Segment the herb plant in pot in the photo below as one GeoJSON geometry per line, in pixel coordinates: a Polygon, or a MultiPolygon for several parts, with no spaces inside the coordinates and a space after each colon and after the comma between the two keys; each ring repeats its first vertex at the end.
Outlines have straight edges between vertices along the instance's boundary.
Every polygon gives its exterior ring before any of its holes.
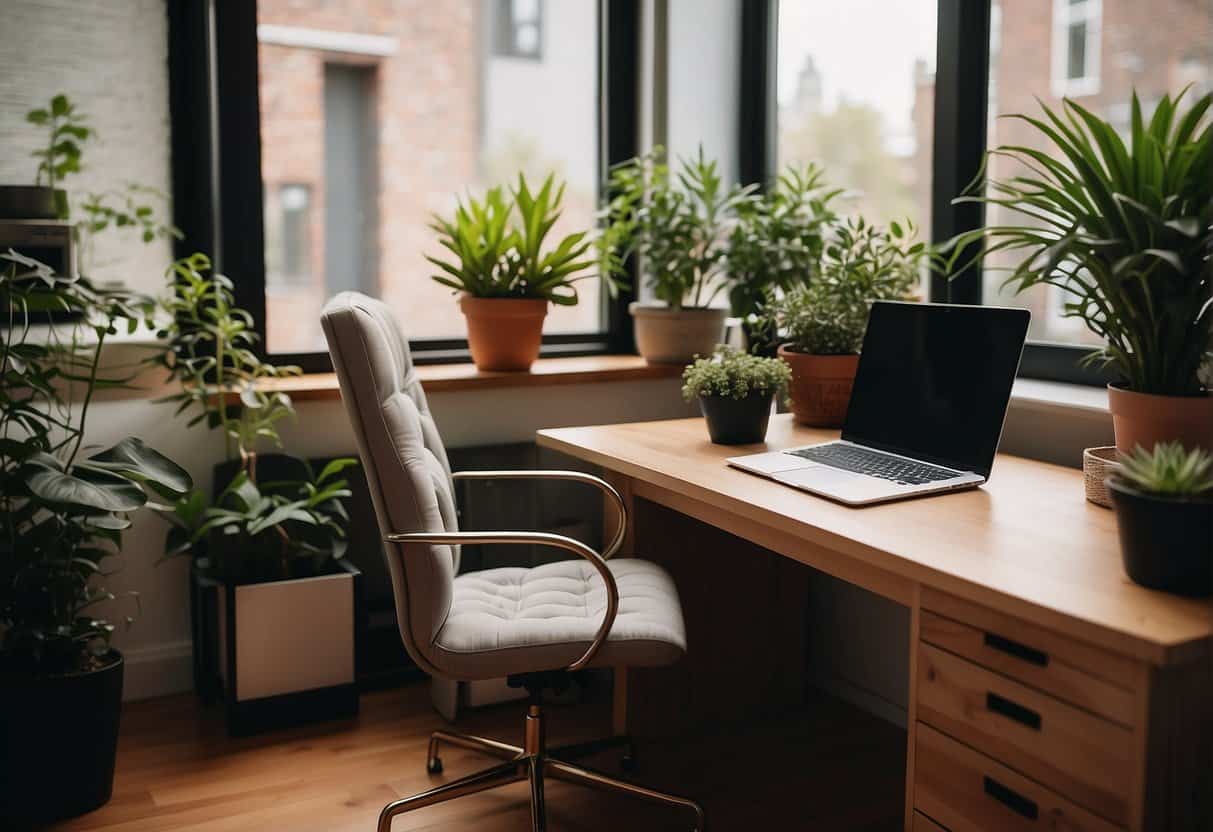
{"type": "Polygon", "coordinates": [[[194,490],[165,513],[172,524],[166,539],[166,555],[192,558],[195,653],[210,660],[196,664],[198,688],[205,698],[215,685],[223,691],[229,732],[242,735],[294,723],[353,715],[359,710],[354,655],[358,618],[359,571],[345,560],[347,512],[341,500],[351,495],[340,473],[355,460],[338,458],[316,475],[305,461],[278,455],[263,459],[261,445],[282,447],[277,425],[294,414],[290,398],[270,385],[275,378],[299,373],[297,368],[276,366],[260,359],[253,350],[256,337],[249,314],[234,305],[231,281],[211,272],[208,259],[199,254],[177,261],[170,270],[172,294],[163,304],[171,320],[162,333],[169,347],[159,359],[179,391],[166,398],[194,425],[204,424],[223,433],[227,460],[215,468],[214,498],[194,490]]]}
{"type": "Polygon", "coordinates": [[[1140,448],[1122,458],[1118,472],[1109,478],[1107,484],[1115,507],[1125,570],[1134,581],[1144,586],[1183,595],[1203,597],[1213,594],[1213,456],[1200,449],[1185,450],[1179,442],[1158,444],[1151,452],[1140,448]]]}
{"type": "Polygon", "coordinates": [[[732,313],[740,319],[748,352],[773,357],[778,346],[777,334],[764,327],[759,312],[768,292],[784,293],[799,285],[812,282],[818,270],[829,230],[838,220],[830,204],[844,191],[825,185],[823,170],[811,164],[805,167],[789,166],[763,194],[737,201],[736,222],[730,234],[726,260],[731,283],[729,298],[732,313]]]}
{"type": "Polygon", "coordinates": [[[725,263],[729,230],[739,204],[748,199],[752,188],[725,187],[715,162],[706,161],[701,148],[695,160],[681,160],[677,175],[672,174],[660,147],[650,153],[613,167],[607,186],[609,198],[603,212],[606,223],[598,242],[604,273],[625,275],[628,258],[639,255],[656,303],[633,302],[628,309],[633,317],[637,350],[650,363],[686,364],[696,355],[708,355],[722,339],[728,310],[712,303],[729,286],[725,263]]]}
{"type": "Polygon", "coordinates": [[[914,225],[893,223],[886,229],[869,223],[862,218],[853,218],[837,225],[824,249],[817,278],[808,284],[795,287],[781,297],[771,294],[759,318],[783,341],[777,354],[791,366],[791,408],[797,423],[818,427],[839,428],[845,420],[871,305],[876,300],[905,300],[919,280],[921,270],[931,255],[926,245],[917,240],[914,225]]]}
{"type": "Polygon", "coordinates": [[[1067,298],[1063,314],[1080,320],[1105,343],[1087,359],[1112,369],[1121,379],[1108,387],[1117,445],[1121,453],[1171,440],[1213,451],[1213,396],[1200,380],[1199,369],[1208,356],[1213,315],[1213,126],[1207,116],[1213,97],[1208,94],[1183,109],[1182,98],[1163,97],[1147,117],[1134,93],[1130,106],[1130,126],[1127,146],[1116,129],[1075,102],[1066,99],[1059,113],[1042,106],[1043,117],[1013,115],[1038,130],[1056,148],[1052,154],[1023,147],[1000,147],[991,152],[1014,160],[1022,172],[1005,180],[990,182],[985,194],[979,181],[960,200],[998,205],[1020,216],[1021,224],[983,228],[955,238],[951,263],[954,267],[976,243],[985,242],[983,256],[1014,254],[1019,258],[1005,282],[1020,292],[1042,285],[1052,286],[1067,298]]]}
{"type": "Polygon", "coordinates": [[[104,345],[121,325],[133,332],[151,318],[152,302],[131,293],[96,289],[86,279],[61,275],[33,260],[11,252],[0,257],[0,437],[0,829],[21,829],[84,813],[105,803],[111,795],[124,673],[123,656],[110,645],[114,627],[99,605],[116,599],[101,582],[111,571],[110,561],[122,551],[123,531],[131,525],[131,515],[154,499],[174,499],[193,486],[186,471],[133,436],[97,452],[86,443],[90,405],[97,390],[121,387],[125,380],[103,368],[104,345]],[[52,312],[73,313],[66,324],[43,326],[52,312]]]}
{"type": "Polygon", "coordinates": [[[759,357],[720,345],[712,356],[698,359],[684,371],[682,393],[687,401],[697,400],[706,421],[711,441],[717,444],[728,445],[758,443],[765,439],[774,397],[786,395],[791,376],[790,368],[781,359],[759,357]]]}
{"type": "MultiPolygon", "coordinates": [[[[540,353],[543,324],[549,304],[575,305],[578,299],[575,282],[595,276],[585,270],[594,265],[593,257],[585,257],[591,246],[584,230],[567,235],[549,250],[544,250],[547,236],[560,218],[565,185],[556,186],[551,174],[534,194],[521,174],[516,188],[507,192],[499,187],[489,189],[482,200],[471,197],[461,200],[451,220],[435,216],[431,226],[454,259],[426,258],[443,272],[432,279],[460,292],[460,305],[467,321],[469,348],[477,368],[486,371],[527,371],[540,353]]],[[[608,279],[608,288],[613,292],[616,285],[608,279]]]]}
{"type": "Polygon", "coordinates": [[[33,153],[38,162],[35,185],[0,186],[0,218],[30,220],[66,220],[69,213],[67,194],[59,185],[70,174],[80,172],[81,166],[82,144],[94,134],[85,118],[66,95],[58,94],[45,106],[26,113],[26,123],[45,130],[45,145],[33,153]]]}

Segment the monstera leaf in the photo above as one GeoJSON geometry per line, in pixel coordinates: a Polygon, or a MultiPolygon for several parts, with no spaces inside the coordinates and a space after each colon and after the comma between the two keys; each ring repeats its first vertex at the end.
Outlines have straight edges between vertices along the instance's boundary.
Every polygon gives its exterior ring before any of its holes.
{"type": "Polygon", "coordinates": [[[112,472],[126,477],[136,482],[145,483],[160,493],[176,498],[188,492],[193,486],[192,480],[187,471],[137,438],[127,437],[112,447],[90,457],[81,467],[112,472]]]}

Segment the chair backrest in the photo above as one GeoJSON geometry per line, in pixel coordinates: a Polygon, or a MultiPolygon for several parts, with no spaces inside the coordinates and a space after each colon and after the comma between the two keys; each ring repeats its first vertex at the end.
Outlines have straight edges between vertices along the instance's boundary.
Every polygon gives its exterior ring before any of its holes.
{"type": "MultiPolygon", "coordinates": [[[[322,325],[344,402],[355,436],[381,533],[458,531],[453,485],[448,459],[425,395],[414,369],[407,341],[387,304],[356,292],[344,292],[331,299],[322,310],[322,325]]],[[[385,544],[401,636],[412,657],[428,673],[438,672],[432,661],[432,644],[450,609],[453,579],[458,569],[459,552],[456,547],[421,544],[385,544]]]]}

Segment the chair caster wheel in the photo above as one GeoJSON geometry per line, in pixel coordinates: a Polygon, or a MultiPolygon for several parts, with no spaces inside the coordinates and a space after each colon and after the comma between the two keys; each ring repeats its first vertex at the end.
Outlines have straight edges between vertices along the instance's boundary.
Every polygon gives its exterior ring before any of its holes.
{"type": "Polygon", "coordinates": [[[427,761],[426,769],[429,774],[441,774],[443,771],[443,765],[440,758],[436,757],[427,761]]]}

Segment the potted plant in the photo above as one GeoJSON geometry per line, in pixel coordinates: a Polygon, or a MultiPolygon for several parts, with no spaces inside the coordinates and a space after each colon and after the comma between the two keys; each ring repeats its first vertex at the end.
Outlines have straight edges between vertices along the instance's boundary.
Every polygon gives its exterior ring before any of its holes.
{"type": "Polygon", "coordinates": [[[0,258],[0,429],[0,667],[0,827],[39,825],[92,810],[108,801],[112,788],[124,668],[122,654],[110,645],[114,626],[95,606],[115,598],[101,582],[110,572],[107,562],[121,553],[123,531],[130,525],[130,515],[154,498],[173,499],[193,487],[187,471],[133,437],[96,453],[85,442],[91,401],[96,390],[121,386],[125,380],[102,369],[104,343],[122,325],[133,331],[151,318],[151,301],[131,293],[96,289],[84,278],[58,274],[45,265],[11,251],[0,258]],[[68,313],[67,322],[54,327],[38,327],[54,312],[68,313]]]}
{"type": "Polygon", "coordinates": [[[1187,450],[1178,442],[1157,444],[1151,452],[1139,447],[1132,453],[1122,457],[1118,471],[1106,481],[1115,508],[1125,570],[1129,577],[1143,586],[1189,596],[1207,596],[1213,593],[1213,455],[1200,449],[1187,450]]]}
{"type": "MultiPolygon", "coordinates": [[[[467,320],[469,348],[477,368],[484,371],[527,371],[540,352],[543,323],[549,304],[576,305],[578,298],[574,283],[595,276],[585,272],[594,262],[585,256],[591,245],[584,230],[565,236],[551,250],[544,250],[545,239],[560,217],[565,185],[554,187],[554,175],[549,175],[535,194],[520,173],[517,187],[507,194],[501,187],[490,188],[482,201],[471,197],[460,201],[451,220],[435,216],[430,226],[439,236],[439,243],[455,256],[453,260],[426,257],[443,272],[432,279],[461,293],[460,306],[467,320]]],[[[608,288],[613,292],[616,285],[608,279],[608,288]]]]}
{"type": "Polygon", "coordinates": [[[731,312],[740,319],[748,350],[754,354],[772,356],[779,345],[776,335],[762,326],[763,320],[758,314],[769,291],[785,293],[795,286],[810,282],[817,272],[828,232],[837,219],[830,203],[844,191],[823,184],[823,170],[811,164],[805,167],[789,166],[763,194],[754,198],[739,200],[736,206],[737,220],[729,238],[725,262],[732,282],[729,294],[731,312]]]}
{"type": "Polygon", "coordinates": [[[38,163],[35,185],[0,186],[0,218],[32,220],[67,220],[69,213],[67,193],[58,186],[69,174],[80,172],[81,166],[82,144],[94,134],[84,117],[66,95],[58,94],[45,106],[26,113],[26,122],[47,131],[44,147],[33,153],[38,163]]]}
{"type": "Polygon", "coordinates": [[[728,309],[711,305],[728,284],[725,262],[729,230],[739,204],[750,198],[752,188],[724,187],[716,162],[707,162],[701,147],[695,160],[681,160],[677,175],[672,175],[661,147],[648,154],[617,165],[610,172],[607,188],[609,197],[603,212],[605,226],[598,242],[604,272],[616,275],[625,274],[627,258],[636,254],[643,258],[647,281],[658,303],[632,303],[629,308],[634,320],[637,349],[647,362],[685,364],[698,354],[709,354],[722,339],[728,309]]]}
{"type": "Polygon", "coordinates": [[[712,356],[698,359],[684,370],[682,393],[687,402],[697,400],[707,423],[711,442],[726,445],[758,443],[765,439],[774,397],[786,396],[791,375],[788,365],[780,359],[756,356],[720,345],[712,356]]]}
{"type": "Polygon", "coordinates": [[[900,300],[908,298],[931,255],[925,243],[916,240],[916,230],[912,223],[892,223],[887,229],[872,224],[860,217],[836,224],[824,248],[816,279],[809,284],[795,287],[781,297],[771,295],[760,317],[784,341],[777,352],[792,368],[791,409],[798,423],[819,427],[840,427],[845,420],[871,305],[876,300],[900,300]]]}
{"type": "Polygon", "coordinates": [[[1114,127],[1073,101],[1066,99],[1060,113],[1042,105],[1044,117],[1012,116],[1033,126],[1058,150],[1058,158],[1027,147],[1000,147],[991,152],[1011,158],[1021,168],[1013,178],[991,182],[985,194],[976,182],[960,200],[1002,206],[1024,218],[1020,224],[979,229],[954,239],[953,266],[973,244],[985,241],[984,257],[1007,251],[1022,257],[1005,282],[1019,292],[1040,285],[1054,286],[1065,296],[1064,315],[1079,319],[1105,343],[1088,360],[1110,367],[1121,379],[1108,387],[1118,449],[1123,453],[1171,440],[1213,451],[1213,397],[1197,376],[1208,353],[1213,314],[1213,126],[1205,117],[1213,100],[1209,94],[1181,110],[1182,98],[1163,97],[1147,118],[1135,94],[1131,102],[1128,146],[1114,127]]]}
{"type": "Polygon", "coordinates": [[[172,293],[163,305],[171,320],[161,334],[169,346],[157,360],[180,390],[166,398],[195,425],[203,423],[223,434],[227,461],[216,466],[215,498],[194,490],[165,512],[172,525],[166,540],[166,557],[189,555],[193,561],[196,654],[209,658],[211,666],[196,665],[202,694],[217,682],[225,697],[229,733],[240,735],[299,722],[353,715],[359,709],[354,663],[358,621],[359,572],[344,560],[347,515],[342,500],[351,494],[340,473],[355,460],[338,458],[316,476],[304,461],[273,457],[274,477],[260,476],[258,448],[264,444],[281,446],[277,424],[294,413],[289,396],[264,387],[264,382],[300,372],[294,367],[279,367],[259,359],[252,350],[256,337],[248,314],[234,305],[231,281],[211,271],[207,257],[198,253],[172,264],[172,293]]]}

